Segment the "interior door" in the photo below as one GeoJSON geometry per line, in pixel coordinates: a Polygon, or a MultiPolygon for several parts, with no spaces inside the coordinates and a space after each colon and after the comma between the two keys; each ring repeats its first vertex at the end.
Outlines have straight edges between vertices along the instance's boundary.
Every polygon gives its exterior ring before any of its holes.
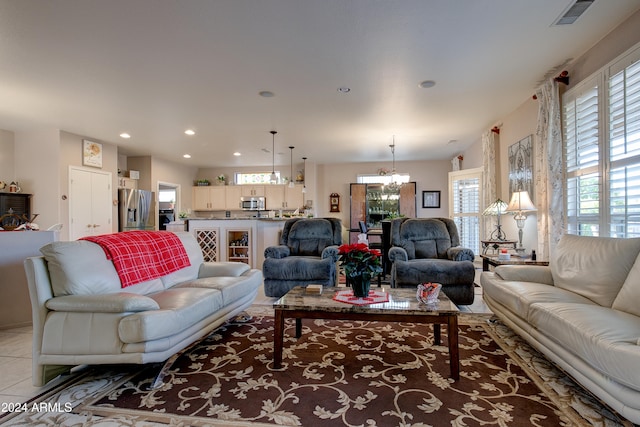
{"type": "Polygon", "coordinates": [[[92,171],[76,168],[70,168],[69,197],[70,204],[69,208],[70,220],[70,240],[76,240],[84,236],[110,233],[112,229],[111,182],[111,173],[92,171]]]}

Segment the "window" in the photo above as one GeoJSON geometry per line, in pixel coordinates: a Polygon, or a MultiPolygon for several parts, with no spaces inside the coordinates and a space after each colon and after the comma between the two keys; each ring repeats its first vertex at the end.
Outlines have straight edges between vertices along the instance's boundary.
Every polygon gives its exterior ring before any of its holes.
{"type": "MultiPolygon", "coordinates": [[[[254,184],[270,184],[271,172],[240,173],[238,171],[235,175],[235,185],[254,184]]],[[[280,182],[280,172],[276,170],[277,182],[280,182]]]]}
{"type": "Polygon", "coordinates": [[[481,168],[452,172],[449,173],[449,189],[450,193],[449,202],[449,213],[456,224],[459,233],[461,246],[472,249],[476,255],[481,253],[480,246],[480,220],[481,214],[480,209],[482,172],[481,168]]]}
{"type": "Polygon", "coordinates": [[[640,237],[640,48],[636,48],[611,64],[591,78],[570,90],[563,97],[563,122],[565,163],[567,228],[568,233],[582,235],[620,237],[640,237]]]}
{"type": "MultiPolygon", "coordinates": [[[[356,180],[357,183],[368,184],[378,184],[387,185],[392,183],[393,177],[391,174],[386,175],[372,174],[358,174],[356,180]]],[[[400,184],[408,183],[410,180],[410,174],[397,174],[397,183],[400,184]]]]}

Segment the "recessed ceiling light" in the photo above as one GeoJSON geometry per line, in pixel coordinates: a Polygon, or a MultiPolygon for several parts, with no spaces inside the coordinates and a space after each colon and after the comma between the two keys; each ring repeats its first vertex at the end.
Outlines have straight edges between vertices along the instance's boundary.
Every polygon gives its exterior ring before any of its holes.
{"type": "Polygon", "coordinates": [[[195,135],[195,131],[191,129],[186,129],[184,133],[187,135],[191,136],[195,135]]]}
{"type": "Polygon", "coordinates": [[[348,87],[346,87],[342,86],[344,87],[339,87],[337,90],[338,92],[343,93],[348,93],[352,90],[348,87]]]}
{"type": "Polygon", "coordinates": [[[127,139],[131,138],[131,135],[127,133],[121,133],[120,136],[122,138],[127,139]]]}
{"type": "Polygon", "coordinates": [[[268,97],[273,97],[276,95],[273,92],[269,91],[260,91],[259,94],[261,97],[270,98],[268,97]]]}
{"type": "Polygon", "coordinates": [[[191,155],[189,154],[185,154],[184,153],[183,158],[188,158],[186,159],[191,158],[191,155]]]}
{"type": "Polygon", "coordinates": [[[427,88],[431,88],[435,86],[436,82],[432,80],[426,80],[419,83],[419,87],[422,88],[426,89],[427,88]]]}
{"type": "Polygon", "coordinates": [[[241,153],[239,152],[234,152],[233,155],[236,156],[241,156],[241,153]]]}

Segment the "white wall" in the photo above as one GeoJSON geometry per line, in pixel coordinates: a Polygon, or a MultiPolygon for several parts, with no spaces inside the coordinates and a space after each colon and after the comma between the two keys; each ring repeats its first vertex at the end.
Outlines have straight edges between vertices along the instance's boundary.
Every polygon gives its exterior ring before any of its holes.
{"type": "MultiPolygon", "coordinates": [[[[6,182],[7,186],[11,181],[15,180],[14,171],[14,133],[6,130],[0,130],[0,181],[6,182]]],[[[7,192],[7,189],[3,190],[7,192]]]]}
{"type": "Polygon", "coordinates": [[[43,229],[59,222],[60,213],[57,201],[60,190],[58,176],[58,165],[60,157],[59,131],[55,129],[44,129],[40,130],[15,132],[14,157],[15,179],[22,188],[22,192],[32,194],[32,214],[39,215],[35,222],[43,229]]]}

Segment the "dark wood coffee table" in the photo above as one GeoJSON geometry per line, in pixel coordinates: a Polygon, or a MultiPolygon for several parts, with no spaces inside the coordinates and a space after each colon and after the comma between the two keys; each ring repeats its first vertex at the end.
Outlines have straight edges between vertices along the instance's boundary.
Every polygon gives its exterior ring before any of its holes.
{"type": "Polygon", "coordinates": [[[274,368],[279,369],[282,365],[282,359],[285,318],[296,318],[296,337],[300,338],[302,329],[301,324],[301,319],[354,320],[397,322],[405,322],[433,324],[434,332],[434,343],[440,346],[441,336],[441,324],[447,325],[448,345],[450,360],[450,376],[455,380],[459,380],[458,316],[459,312],[458,307],[441,291],[437,305],[426,305],[418,302],[415,297],[416,289],[401,288],[383,289],[390,294],[389,302],[365,305],[354,305],[333,300],[333,297],[338,290],[344,290],[349,288],[324,288],[322,295],[308,295],[303,287],[296,287],[274,303],[275,320],[274,331],[274,368]]]}

